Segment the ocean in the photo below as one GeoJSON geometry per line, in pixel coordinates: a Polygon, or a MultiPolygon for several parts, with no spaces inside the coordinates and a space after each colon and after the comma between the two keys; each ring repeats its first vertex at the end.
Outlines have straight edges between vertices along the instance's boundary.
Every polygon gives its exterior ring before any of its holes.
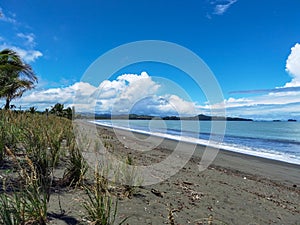
{"type": "MultiPolygon", "coordinates": [[[[211,121],[195,121],[165,120],[98,120],[93,122],[100,125],[119,128],[133,131],[172,139],[179,140],[217,147],[221,149],[265,158],[277,160],[300,165],[300,122],[268,122],[246,121],[227,121],[224,137],[222,142],[215,143],[208,140],[212,137],[223,136],[221,132],[211,133],[211,121]]],[[[214,123],[222,123],[224,122],[216,121],[214,123]]]]}

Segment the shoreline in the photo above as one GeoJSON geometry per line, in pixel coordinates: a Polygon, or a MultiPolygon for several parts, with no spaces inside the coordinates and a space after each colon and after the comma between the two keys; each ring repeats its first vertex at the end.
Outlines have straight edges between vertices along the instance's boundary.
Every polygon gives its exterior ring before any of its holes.
{"type": "MultiPolygon", "coordinates": [[[[295,185],[300,186],[300,165],[295,164],[278,160],[266,158],[258,156],[250,155],[224,149],[219,149],[218,153],[215,159],[213,160],[212,165],[229,169],[236,170],[244,173],[248,173],[254,175],[259,175],[281,183],[287,184],[291,186],[295,185]]],[[[115,128],[103,125],[92,123],[97,127],[101,127],[111,131],[112,133],[114,128],[115,129],[122,131],[122,135],[128,136],[129,133],[134,133],[138,138],[142,140],[150,136],[152,137],[152,140],[157,139],[158,142],[160,142],[162,138],[157,136],[138,132],[139,131],[130,131],[125,129],[115,128]]],[[[171,152],[179,141],[168,138],[163,138],[164,140],[160,147],[164,148],[171,152]]],[[[196,148],[192,157],[200,158],[204,150],[207,146],[199,144],[196,144],[196,148]]],[[[190,143],[186,142],[186,144],[195,145],[190,143]]]]}
{"type": "MultiPolygon", "coordinates": [[[[215,144],[213,143],[209,145],[205,143],[200,143],[203,142],[208,142],[208,140],[204,139],[198,139],[193,137],[174,135],[170,134],[158,133],[153,133],[148,131],[132,129],[128,128],[115,126],[111,126],[106,124],[102,124],[95,121],[87,121],[93,124],[109,128],[114,129],[122,130],[139,134],[151,136],[171,140],[169,141],[174,141],[188,143],[188,144],[197,145],[205,147],[209,147],[227,152],[240,154],[265,159],[281,162],[293,165],[300,166],[300,162],[299,159],[294,160],[293,162],[291,158],[283,158],[285,157],[276,158],[271,154],[267,152],[265,152],[253,151],[240,148],[231,146],[227,146],[228,148],[221,146],[220,148],[216,146],[218,143],[215,144]],[[179,140],[182,136],[185,140],[179,140]]],[[[283,156],[285,155],[281,155],[279,156],[283,156]]]]}
{"type": "MultiPolygon", "coordinates": [[[[168,216],[174,211],[175,224],[208,224],[208,218],[212,218],[213,224],[299,224],[300,208],[300,179],[299,174],[300,166],[278,161],[221,150],[213,162],[206,170],[199,172],[198,165],[200,158],[205,146],[197,145],[195,152],[188,162],[174,175],[156,184],[137,189],[137,193],[130,199],[120,201],[119,213],[123,215],[129,215],[128,223],[132,225],[137,224],[168,224],[168,216]]],[[[149,135],[137,133],[132,137],[129,131],[121,131],[118,138],[112,128],[96,125],[99,135],[114,146],[112,153],[124,159],[129,155],[137,165],[147,165],[159,162],[167,157],[178,143],[173,140],[165,139],[161,142],[159,136],[148,139],[149,135]],[[143,152],[137,151],[121,142],[125,138],[129,144],[147,146],[156,142],[161,143],[154,148],[143,152]]]]}

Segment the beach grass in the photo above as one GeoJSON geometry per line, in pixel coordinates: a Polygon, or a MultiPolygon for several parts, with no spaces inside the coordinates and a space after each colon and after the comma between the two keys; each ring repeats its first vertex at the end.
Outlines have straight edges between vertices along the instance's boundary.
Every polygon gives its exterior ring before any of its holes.
{"type": "MultiPolygon", "coordinates": [[[[110,225],[115,224],[118,206],[116,199],[117,193],[112,194],[110,190],[108,181],[102,177],[97,169],[95,173],[95,182],[86,182],[85,176],[89,167],[82,153],[82,149],[77,146],[72,121],[69,119],[52,115],[48,115],[26,112],[21,113],[12,111],[0,110],[0,174],[1,178],[0,189],[0,224],[46,224],[49,219],[49,214],[48,210],[52,194],[65,188],[78,188],[86,190],[86,200],[82,206],[82,210],[86,211],[88,221],[93,221],[93,224],[110,225]],[[55,176],[55,172],[63,170],[60,177],[55,176]]],[[[112,149],[113,145],[109,144],[106,148],[112,149]]],[[[117,223],[122,224],[125,220],[117,223]]],[[[113,190],[122,190],[117,188],[113,190]]]]}
{"type": "Polygon", "coordinates": [[[6,224],[46,224],[47,220],[47,204],[50,199],[54,170],[60,161],[62,154],[62,150],[61,145],[63,141],[70,138],[72,126],[71,121],[64,118],[27,113],[21,113],[1,110],[0,113],[1,135],[0,145],[1,161],[1,166],[6,169],[14,172],[3,175],[0,200],[1,209],[0,221],[6,224]],[[4,167],[9,164],[9,168],[4,167]]]}
{"type": "MultiPolygon", "coordinates": [[[[83,204],[83,208],[84,207],[87,213],[87,220],[96,225],[110,225],[115,224],[118,207],[118,201],[116,197],[110,192],[109,183],[105,176],[105,171],[102,170],[102,168],[97,167],[94,174],[94,184],[91,186],[86,186],[86,191],[88,198],[83,204]]],[[[127,217],[117,224],[123,224],[127,219],[127,217]]]]}

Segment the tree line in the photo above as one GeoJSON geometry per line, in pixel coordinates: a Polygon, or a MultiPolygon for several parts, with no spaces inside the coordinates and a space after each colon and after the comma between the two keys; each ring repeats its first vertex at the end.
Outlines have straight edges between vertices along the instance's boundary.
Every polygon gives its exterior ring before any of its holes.
{"type": "MultiPolygon", "coordinates": [[[[23,61],[19,55],[13,50],[9,49],[5,49],[0,52],[0,99],[5,99],[5,104],[3,110],[9,110],[15,107],[11,105],[11,101],[16,98],[20,98],[25,91],[33,89],[38,81],[38,79],[31,66],[23,61]]],[[[56,103],[50,110],[46,109],[43,113],[48,114],[53,114],[57,116],[63,117],[72,118],[72,109],[69,107],[64,109],[64,104],[56,103]]],[[[30,107],[27,111],[35,114],[38,110],[34,107],[30,107]]]]}

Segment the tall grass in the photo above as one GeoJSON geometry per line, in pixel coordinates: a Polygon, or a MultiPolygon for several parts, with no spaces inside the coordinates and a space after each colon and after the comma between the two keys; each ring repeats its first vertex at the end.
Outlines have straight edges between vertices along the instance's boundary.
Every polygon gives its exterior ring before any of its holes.
{"type": "Polygon", "coordinates": [[[23,220],[24,221],[25,220],[22,216],[21,210],[21,206],[19,205],[20,201],[18,198],[18,194],[13,197],[10,196],[2,193],[1,195],[0,193],[0,222],[2,222],[2,224],[9,225],[17,225],[24,224],[23,220]]]}
{"type": "Polygon", "coordinates": [[[75,186],[82,183],[84,179],[84,177],[88,169],[88,165],[83,156],[82,153],[75,143],[75,140],[74,140],[70,142],[72,143],[69,149],[69,157],[66,165],[66,169],[63,176],[63,182],[68,185],[71,186],[75,185],[75,186]]]}
{"type": "MultiPolygon", "coordinates": [[[[46,224],[47,218],[47,204],[50,198],[54,171],[62,156],[66,155],[63,150],[67,151],[74,148],[70,140],[74,140],[74,136],[72,130],[72,123],[68,119],[29,113],[18,113],[11,111],[0,111],[0,166],[4,160],[12,162],[16,170],[14,177],[15,181],[13,187],[1,187],[5,191],[0,194],[0,224],[46,224]],[[66,143],[64,148],[62,148],[62,143],[66,143]]],[[[71,155],[71,164],[74,163],[74,167],[79,166],[72,159],[81,154],[78,152],[71,155]]],[[[78,181],[78,174],[70,174],[70,179],[78,181]]],[[[81,165],[78,169],[82,169],[81,165]]],[[[81,163],[84,164],[82,159],[81,163]]]]}
{"type": "Polygon", "coordinates": [[[62,154],[61,149],[62,151],[61,145],[63,141],[71,139],[72,131],[72,124],[70,120],[63,118],[59,118],[55,116],[49,116],[27,113],[17,113],[9,111],[3,112],[1,110],[1,118],[4,125],[5,135],[12,138],[5,138],[4,145],[10,149],[12,153],[22,155],[28,157],[34,165],[37,181],[43,190],[48,196],[48,201],[53,178],[53,172],[59,161],[62,154]]]}
{"type": "Polygon", "coordinates": [[[43,225],[46,224],[47,218],[47,203],[49,195],[39,184],[36,171],[37,171],[32,162],[28,157],[25,157],[25,162],[21,162],[6,146],[6,151],[13,160],[18,168],[19,184],[12,193],[6,192],[0,194],[0,223],[1,221],[5,224],[39,224],[43,225]]]}
{"type": "MultiPolygon", "coordinates": [[[[118,205],[118,201],[113,201],[113,197],[108,190],[108,183],[106,177],[101,173],[104,171],[99,171],[98,166],[94,175],[94,185],[86,187],[86,191],[88,198],[83,204],[83,206],[88,214],[87,218],[92,224],[99,225],[111,225],[115,224],[117,212],[118,205]]],[[[128,218],[124,218],[119,224],[123,224],[128,218]]]]}
{"type": "Polygon", "coordinates": [[[133,195],[136,194],[137,190],[137,187],[141,186],[142,182],[143,184],[143,179],[141,175],[138,172],[137,167],[133,165],[133,158],[129,155],[128,154],[125,161],[119,170],[118,175],[118,180],[117,182],[121,183],[123,186],[123,193],[124,197],[132,198],[133,195]]]}
{"type": "Polygon", "coordinates": [[[4,112],[0,111],[0,163],[2,162],[5,156],[5,146],[11,149],[16,149],[19,138],[22,132],[22,128],[21,124],[22,118],[16,118],[13,114],[15,113],[11,112],[4,112]]]}
{"type": "MultiPolygon", "coordinates": [[[[48,206],[52,191],[54,187],[54,180],[63,182],[56,182],[56,184],[75,187],[79,184],[83,184],[86,188],[87,200],[83,205],[87,213],[87,218],[95,224],[104,225],[110,225],[115,224],[116,220],[118,204],[114,196],[109,188],[109,181],[105,178],[108,174],[102,174],[97,170],[95,174],[95,181],[93,185],[85,185],[85,175],[88,169],[87,163],[82,154],[82,148],[89,149],[89,137],[82,137],[81,149],[76,144],[72,121],[66,118],[27,112],[18,112],[0,110],[0,170],[3,163],[12,167],[7,169],[14,172],[7,174],[2,183],[0,198],[0,224],[15,225],[40,224],[45,225],[47,222],[47,214],[48,206]],[[54,175],[56,170],[64,162],[65,170],[62,178],[57,179],[54,175]],[[5,182],[6,177],[8,181],[14,180],[14,182],[5,182]]],[[[133,191],[131,184],[136,184],[136,171],[126,168],[120,168],[123,172],[118,172],[122,182],[128,184],[125,189],[128,196],[132,195],[133,191]]],[[[132,159],[128,157],[126,164],[132,164],[132,159]]],[[[105,167],[106,163],[103,163],[102,168],[110,169],[105,167]]],[[[124,224],[125,219],[118,224],[124,224]]],[[[113,148],[112,144],[106,147],[113,148]]]]}

